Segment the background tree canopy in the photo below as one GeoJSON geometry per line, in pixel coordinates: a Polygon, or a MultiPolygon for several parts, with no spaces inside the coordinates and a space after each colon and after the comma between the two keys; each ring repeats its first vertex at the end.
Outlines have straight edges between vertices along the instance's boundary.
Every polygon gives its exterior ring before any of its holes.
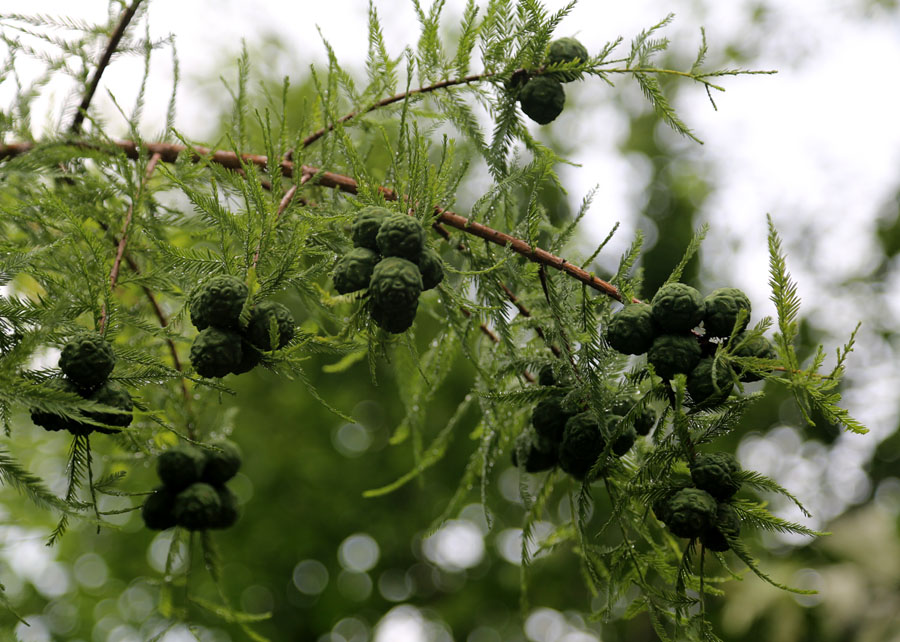
{"type": "Polygon", "coordinates": [[[679,639],[888,640],[900,636],[895,580],[900,569],[895,297],[900,247],[900,130],[892,118],[884,78],[844,62],[862,41],[879,61],[899,61],[896,3],[858,2],[812,19],[798,3],[613,8],[506,0],[394,4],[331,3],[330,10],[223,4],[216,9],[136,0],[85,7],[10,6],[0,16],[0,414],[6,433],[0,449],[0,573],[3,635],[17,640],[241,640],[552,642],[679,639]],[[703,344],[722,363],[758,370],[764,381],[737,387],[729,400],[704,407],[681,375],[665,380],[607,345],[608,323],[631,296],[647,300],[673,279],[707,292],[740,286],[753,304],[750,326],[778,343],[778,360],[734,361],[734,341],[703,344]],[[414,216],[444,263],[445,281],[420,297],[412,331],[394,334],[379,329],[361,295],[335,293],[331,271],[349,248],[358,210],[373,205],[414,216]],[[232,274],[248,285],[251,301],[274,300],[288,306],[296,323],[293,340],[246,374],[206,379],[192,362],[191,290],[218,274],[232,274]],[[241,507],[236,525],[216,532],[146,529],[139,508],[156,485],[156,456],[186,442],[207,444],[228,436],[242,448],[244,464],[229,485],[241,507]],[[529,474],[510,462],[535,406],[561,390],[596,417],[619,404],[623,433],[650,407],[663,417],[622,459],[592,458],[595,478],[582,483],[559,469],[529,474]],[[649,508],[696,456],[695,448],[734,453],[747,473],[737,503],[743,530],[723,554],[672,534],[649,508]],[[58,392],[60,351],[76,330],[103,330],[118,357],[111,378],[135,399],[135,421],[118,434],[48,432],[32,422],[34,408],[82,420],[97,406],[58,392]],[[566,106],[552,124],[540,126],[523,116],[517,92],[533,77],[565,81],[566,106]],[[548,43],[575,34],[591,59],[548,64],[548,43]],[[537,384],[549,365],[559,385],[537,384]]]}

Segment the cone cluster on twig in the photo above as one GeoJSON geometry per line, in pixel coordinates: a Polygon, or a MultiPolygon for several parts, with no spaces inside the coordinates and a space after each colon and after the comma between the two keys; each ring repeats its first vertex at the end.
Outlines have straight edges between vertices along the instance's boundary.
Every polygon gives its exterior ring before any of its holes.
{"type": "Polygon", "coordinates": [[[242,462],[240,450],[233,442],[225,440],[212,443],[209,450],[190,446],[175,447],[163,452],[157,459],[157,472],[162,484],[149,495],[142,508],[142,515],[145,525],[152,530],[162,530],[175,526],[180,526],[192,530],[223,529],[232,526],[238,518],[237,498],[225,484],[238,472],[242,462]]]}
{"type": "Polygon", "coordinates": [[[366,290],[368,295],[368,311],[374,323],[388,332],[398,334],[408,329],[414,321],[420,292],[436,287],[443,279],[444,274],[442,261],[438,253],[425,245],[425,232],[420,222],[413,217],[391,211],[381,207],[368,206],[358,212],[351,228],[354,249],[345,254],[336,264],[333,273],[333,281],[336,292],[343,294],[366,290]]]}
{"type": "MultiPolygon", "coordinates": [[[[551,366],[544,366],[539,375],[539,384],[561,387],[561,393],[539,400],[532,413],[531,425],[517,437],[512,454],[513,465],[522,467],[528,472],[538,472],[558,466],[581,482],[588,476],[608,446],[612,455],[617,458],[629,452],[639,434],[647,434],[656,422],[656,412],[648,407],[641,409],[632,426],[621,422],[629,410],[628,404],[617,404],[607,413],[598,414],[587,410],[585,405],[573,398],[564,381],[559,381],[551,366]]],[[[595,473],[602,476],[607,467],[602,462],[595,473]]]]}
{"type": "MultiPolygon", "coordinates": [[[[581,79],[582,73],[577,71],[558,71],[528,78],[524,75],[516,76],[512,79],[510,85],[516,95],[523,112],[531,119],[540,124],[546,124],[556,119],[562,113],[565,103],[565,93],[562,83],[581,79]]],[[[585,61],[589,58],[586,48],[575,38],[568,37],[555,40],[550,43],[544,65],[546,66],[572,62],[585,61]]]]}
{"type": "Polygon", "coordinates": [[[33,408],[30,417],[34,423],[50,431],[66,430],[74,435],[87,435],[94,431],[108,434],[115,433],[132,422],[133,403],[130,395],[124,387],[117,383],[109,381],[109,376],[114,368],[116,358],[111,346],[98,332],[84,331],[74,335],[63,348],[58,364],[64,377],[51,380],[47,385],[57,390],[75,394],[87,400],[111,407],[114,411],[91,411],[83,413],[85,417],[109,427],[100,426],[73,418],[33,408]]]}
{"type": "Polygon", "coordinates": [[[749,322],[751,305],[745,294],[737,288],[721,288],[704,297],[694,288],[682,283],[670,283],[660,288],[650,303],[629,303],[611,319],[606,329],[606,340],[612,348],[624,354],[636,355],[645,353],[656,374],[667,381],[680,373],[687,375],[687,389],[695,406],[702,407],[719,403],[729,396],[736,380],[747,382],[760,379],[760,375],[746,368],[735,374],[731,366],[713,356],[717,344],[712,339],[731,341],[736,345],[735,356],[768,359],[775,358],[774,348],[769,340],[760,336],[747,337],[743,332],[749,322]],[[697,331],[701,324],[704,332],[697,331]]]}
{"type": "Polygon", "coordinates": [[[282,304],[268,300],[260,301],[250,308],[245,322],[242,314],[247,303],[249,292],[247,285],[237,277],[218,274],[195,287],[189,298],[190,320],[200,332],[191,346],[190,357],[194,369],[203,377],[223,377],[230,373],[241,374],[249,371],[261,361],[261,352],[281,349],[291,341],[295,332],[293,316],[288,308],[282,304]]]}
{"type": "Polygon", "coordinates": [[[734,539],[739,535],[741,524],[740,518],[730,501],[741,487],[740,465],[732,455],[724,452],[700,453],[690,465],[690,479],[677,479],[669,491],[652,504],[654,515],[676,536],[691,539],[698,538],[705,548],[722,553],[730,548],[729,538],[734,539]]]}

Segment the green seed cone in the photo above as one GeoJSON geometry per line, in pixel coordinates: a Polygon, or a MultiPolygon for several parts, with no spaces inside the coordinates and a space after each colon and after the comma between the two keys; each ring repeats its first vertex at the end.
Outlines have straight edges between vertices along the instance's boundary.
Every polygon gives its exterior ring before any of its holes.
{"type": "Polygon", "coordinates": [[[242,358],[242,337],[235,332],[208,327],[195,338],[190,351],[190,360],[197,373],[204,377],[223,377],[231,372],[241,364],[242,358]]]}
{"type": "Polygon", "coordinates": [[[242,455],[238,445],[229,440],[221,440],[210,443],[214,449],[204,450],[205,460],[201,480],[215,486],[220,486],[232,478],[240,469],[242,462],[242,455]]]}
{"type": "MultiPolygon", "coordinates": [[[[579,61],[585,61],[589,58],[589,54],[583,44],[576,39],[571,37],[564,37],[551,42],[549,46],[546,61],[547,65],[579,61]]],[[[580,79],[582,75],[580,72],[572,71],[558,73],[558,75],[563,82],[569,82],[580,79]]]]}
{"type": "Polygon", "coordinates": [[[358,248],[366,248],[377,253],[378,248],[376,239],[379,228],[386,218],[390,216],[392,212],[382,207],[368,206],[358,212],[352,225],[351,232],[354,246],[358,248]]]}
{"type": "Polygon", "coordinates": [[[749,299],[742,291],[736,288],[720,288],[709,294],[704,300],[704,311],[703,324],[707,334],[713,337],[727,337],[731,335],[741,310],[746,310],[746,315],[741,325],[737,330],[738,334],[744,329],[749,321],[751,306],[749,299]]]}
{"type": "Polygon", "coordinates": [[[222,329],[235,329],[239,327],[240,314],[249,292],[247,285],[238,278],[228,275],[218,275],[208,279],[197,286],[191,293],[189,300],[189,309],[192,323],[201,331],[209,327],[214,327],[222,329]]]}
{"type": "Polygon", "coordinates": [[[396,213],[386,218],[381,225],[376,236],[377,247],[380,254],[385,257],[398,257],[413,261],[418,260],[424,248],[425,232],[420,222],[412,216],[396,213]]]}
{"type": "Polygon", "coordinates": [[[65,376],[81,390],[93,390],[106,381],[114,367],[116,359],[111,346],[99,333],[88,331],[75,334],[64,347],[60,355],[59,366],[65,376]]]}
{"type": "Polygon", "coordinates": [[[655,372],[664,379],[668,380],[678,373],[690,373],[701,359],[701,348],[696,338],[691,334],[678,335],[666,334],[656,337],[647,354],[648,362],[653,365],[655,372]]]}
{"type": "Polygon", "coordinates": [[[741,466],[734,456],[726,452],[698,453],[691,466],[691,476],[695,486],[707,492],[719,501],[726,501],[739,491],[741,483],[738,475],[741,470],[741,466]]]}
{"type": "Polygon", "coordinates": [[[190,530],[204,530],[210,528],[219,521],[222,506],[219,494],[215,488],[208,484],[202,483],[195,483],[178,493],[175,499],[173,512],[177,525],[181,526],[190,530]]]}
{"type": "MultiPolygon", "coordinates": [[[[127,414],[99,411],[86,413],[88,417],[98,422],[122,428],[130,425],[133,419],[133,401],[127,390],[119,384],[108,381],[90,395],[88,399],[120,410],[127,414]]],[[[91,426],[95,430],[106,434],[118,432],[117,430],[91,426]]]]}
{"type": "Polygon", "coordinates": [[[175,500],[175,493],[163,486],[155,489],[151,495],[148,495],[142,507],[141,514],[146,527],[152,530],[163,530],[176,526],[176,522],[173,512],[175,500]]]}
{"type": "Polygon", "coordinates": [[[649,304],[641,303],[627,304],[622,310],[612,316],[606,330],[606,340],[613,349],[621,353],[636,355],[645,353],[649,350],[657,334],[652,315],[652,309],[649,304]]]}
{"type": "Polygon", "coordinates": [[[193,446],[177,446],[163,452],[157,457],[157,473],[164,486],[172,491],[177,492],[195,483],[200,481],[206,461],[206,457],[203,451],[193,446]]]}
{"type": "Polygon", "coordinates": [[[245,334],[246,339],[256,348],[266,351],[283,348],[292,340],[295,330],[294,319],[289,309],[282,304],[274,301],[265,300],[260,302],[253,308],[245,334]]]}
{"type": "Polygon", "coordinates": [[[699,537],[712,525],[716,514],[717,506],[715,499],[708,493],[696,488],[686,488],[679,491],[672,496],[668,503],[665,523],[673,534],[680,537],[689,538],[699,537]]]}
{"type": "Polygon", "coordinates": [[[364,247],[359,247],[352,250],[343,256],[337,263],[332,274],[333,282],[336,291],[341,294],[346,294],[368,288],[371,276],[375,266],[381,259],[378,253],[364,247]]]}
{"type": "Polygon", "coordinates": [[[702,321],[705,309],[703,299],[699,292],[694,288],[685,284],[677,282],[662,286],[654,296],[651,303],[653,319],[657,326],[666,333],[682,333],[690,331],[702,321]]]}
{"type": "Polygon", "coordinates": [[[523,112],[530,118],[540,124],[550,123],[560,115],[565,105],[565,92],[560,82],[547,76],[537,76],[529,80],[519,92],[519,101],[523,112]]]}
{"type": "Polygon", "coordinates": [[[418,265],[421,275],[423,283],[423,291],[435,288],[444,279],[444,273],[442,261],[439,254],[434,250],[430,248],[425,248],[422,252],[418,259],[418,265]]]}

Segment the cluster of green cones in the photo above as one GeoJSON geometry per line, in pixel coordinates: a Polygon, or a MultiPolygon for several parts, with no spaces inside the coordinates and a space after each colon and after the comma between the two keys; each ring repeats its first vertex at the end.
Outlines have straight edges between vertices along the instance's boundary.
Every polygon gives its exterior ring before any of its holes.
{"type": "MultiPolygon", "coordinates": [[[[509,88],[513,91],[524,113],[531,119],[540,124],[546,124],[553,121],[562,113],[565,103],[565,93],[562,83],[581,79],[582,73],[575,71],[558,71],[530,77],[525,73],[516,73],[509,83],[509,88]]],[[[585,47],[575,38],[568,37],[555,40],[550,43],[544,64],[547,68],[563,63],[588,61],[589,56],[585,47]]]]}
{"type": "Polygon", "coordinates": [[[639,435],[647,435],[657,422],[657,411],[647,406],[637,409],[633,426],[622,422],[623,417],[633,409],[627,401],[617,404],[604,413],[592,412],[569,392],[565,381],[560,382],[549,365],[540,372],[539,381],[542,385],[558,387],[560,391],[539,401],[532,412],[531,424],[517,437],[512,454],[513,465],[522,467],[527,472],[538,472],[558,466],[579,481],[595,476],[602,476],[608,470],[609,456],[619,459],[629,451],[639,435]],[[606,460],[600,460],[604,452],[608,452],[606,460]]]}
{"type": "Polygon", "coordinates": [[[192,344],[190,354],[191,363],[198,374],[204,377],[223,377],[229,373],[240,374],[247,372],[260,363],[262,352],[280,349],[287,345],[293,338],[295,331],[293,316],[287,307],[274,301],[263,300],[250,307],[247,321],[243,320],[242,313],[248,302],[248,286],[238,278],[227,275],[217,275],[199,284],[189,295],[189,308],[191,321],[200,332],[192,344]]]}
{"type": "Polygon", "coordinates": [[[127,390],[119,384],[108,380],[115,366],[116,358],[111,346],[98,332],[84,331],[73,336],[63,348],[58,364],[64,377],[49,380],[47,386],[111,408],[110,411],[97,410],[85,412],[83,416],[103,426],[35,408],[31,409],[31,418],[34,423],[50,431],[66,430],[74,435],[87,435],[94,431],[108,434],[118,432],[120,428],[130,425],[133,418],[133,401],[127,390]]]}
{"type": "Polygon", "coordinates": [[[705,548],[713,551],[724,552],[730,548],[729,540],[739,537],[741,526],[740,517],[730,502],[741,486],[740,476],[741,466],[731,454],[725,452],[699,453],[690,465],[690,476],[675,473],[662,496],[652,503],[652,509],[657,518],[675,535],[682,538],[699,539],[705,548]]]}
{"type": "Polygon", "coordinates": [[[444,278],[443,264],[438,253],[425,245],[425,232],[420,222],[412,216],[392,212],[382,207],[368,206],[358,212],[351,229],[354,248],[341,257],[333,270],[333,282],[336,291],[342,295],[365,290],[368,295],[367,309],[374,323],[388,332],[398,334],[412,326],[416,314],[419,297],[423,291],[436,287],[444,278]]]}
{"type": "Polygon", "coordinates": [[[157,472],[162,484],[149,495],[142,508],[142,515],[145,525],[151,530],[162,530],[177,526],[192,530],[223,529],[232,526],[238,518],[237,498],[225,484],[239,471],[242,461],[240,450],[233,442],[225,440],[211,443],[208,449],[189,446],[175,447],[163,452],[157,459],[157,472]]]}
{"type": "Polygon", "coordinates": [[[737,372],[723,360],[714,358],[718,344],[734,342],[733,356],[769,360],[776,358],[775,346],[765,337],[745,334],[751,311],[750,301],[742,291],[736,288],[717,289],[704,298],[696,288],[680,283],[671,283],[660,288],[650,303],[629,303],[610,320],[605,334],[608,344],[619,353],[635,355],[645,354],[655,373],[667,381],[680,373],[687,375],[687,390],[695,407],[704,407],[719,403],[729,396],[736,381],[749,382],[761,379],[759,373],[744,367],[737,372]]]}

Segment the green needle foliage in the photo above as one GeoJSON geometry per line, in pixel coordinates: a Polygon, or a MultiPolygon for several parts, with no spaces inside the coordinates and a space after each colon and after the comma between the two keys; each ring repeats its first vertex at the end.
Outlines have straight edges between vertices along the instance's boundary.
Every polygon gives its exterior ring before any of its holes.
{"type": "MultiPolygon", "coordinates": [[[[592,191],[571,223],[557,230],[540,194],[546,187],[564,188],[554,168],[565,159],[533,135],[515,98],[515,83],[542,75],[592,82],[633,78],[662,121],[689,138],[696,138],[663,93],[660,78],[691,80],[711,92],[723,76],[762,72],[705,69],[705,34],[695,63],[687,72],[661,67],[671,15],[634,37],[629,51],[617,39],[585,59],[545,64],[547,49],[574,3],[553,14],[535,0],[468,1],[454,42],[447,41],[441,1],[427,8],[413,0],[422,31],[418,42],[402,51],[390,50],[375,6],[370,6],[365,80],[359,80],[327,43],[328,66],[312,70],[313,95],[300,114],[290,112],[287,80],[280,97],[251,98],[249,55],[240,58],[229,130],[209,148],[174,130],[174,99],[158,141],[139,137],[146,76],[132,111],[122,110],[133,140],[119,143],[89,108],[83,135],[61,126],[36,136],[30,114],[41,88],[54,74],[70,74],[85,92],[99,75],[94,53],[123,24],[89,25],[55,17],[52,26],[78,36],[68,40],[45,34],[47,16],[1,15],[0,21],[9,53],[1,68],[13,75],[16,59],[37,58],[45,69],[0,116],[0,278],[0,410],[7,441],[0,451],[0,479],[29,499],[31,510],[54,512],[59,524],[47,534],[50,545],[64,540],[74,518],[100,528],[112,526],[98,504],[98,495],[130,498],[136,511],[152,489],[125,476],[181,441],[202,448],[224,436],[213,420],[221,406],[241,406],[234,375],[204,378],[191,365],[190,291],[212,276],[230,275],[248,286],[237,330],[245,331],[255,305],[269,299],[289,304],[297,325],[291,334],[272,324],[271,337],[293,335],[279,350],[259,350],[259,365],[347,422],[354,409],[330,402],[307,366],[323,355],[332,361],[327,372],[341,373],[364,361],[374,381],[383,367],[395,371],[404,412],[390,436],[390,447],[412,452],[406,475],[380,479],[375,462],[366,501],[392,493],[416,493],[410,482],[428,479],[472,420],[470,458],[433,528],[478,494],[490,525],[492,486],[538,401],[557,395],[571,414],[585,413],[606,431],[589,472],[579,482],[555,468],[538,476],[534,494],[522,473],[521,606],[529,609],[536,553],[578,557],[586,596],[594,620],[647,617],[660,640],[716,639],[703,604],[724,594],[721,585],[737,576],[729,566],[738,562],[778,588],[794,591],[768,576],[741,536],[723,535],[733,554],[705,550],[699,537],[677,538],[654,508],[676,491],[692,460],[737,429],[748,406],[765,402],[762,391],[738,388],[699,408],[689,396],[686,374],[661,379],[641,356],[630,358],[609,348],[604,332],[622,300],[649,298],[635,267],[643,254],[640,232],[607,284],[577,267],[591,263],[615,230],[586,261],[567,248],[591,203],[592,191]],[[331,284],[334,266],[353,246],[351,227],[359,211],[372,205],[416,218],[427,232],[426,244],[443,262],[445,278],[433,291],[421,293],[411,330],[388,333],[372,320],[368,289],[339,295],[331,284]],[[37,429],[26,418],[34,410],[103,427],[90,413],[113,409],[61,390],[56,362],[40,356],[84,329],[98,330],[113,347],[117,364],[109,379],[128,389],[135,403],[135,422],[108,434],[72,436],[62,498],[17,459],[19,434],[37,429]],[[463,181],[479,171],[491,182],[460,221],[453,211],[463,181]],[[570,520],[556,521],[551,536],[537,543],[535,526],[560,497],[571,505],[570,520]],[[443,396],[460,394],[438,426],[429,411],[443,396]],[[98,457],[121,466],[113,475],[94,480],[92,464],[98,457]],[[623,454],[612,445],[643,424],[645,434],[623,454]],[[460,362],[466,367],[467,390],[447,390],[460,362]],[[15,34],[37,34],[48,46],[38,52],[18,40],[15,34]],[[537,373],[549,366],[556,375],[553,385],[537,386],[537,373]],[[660,419],[647,434],[646,412],[660,419]]],[[[803,363],[795,351],[800,304],[775,227],[769,220],[770,285],[778,319],[763,319],[742,336],[758,339],[774,324],[777,359],[736,356],[736,341],[697,338],[716,368],[748,372],[792,391],[806,420],[814,412],[857,433],[866,430],[840,407],[839,385],[854,338],[838,351],[838,366],[824,373],[824,349],[803,363]]],[[[225,589],[223,557],[211,534],[175,528],[155,609],[171,627],[205,613],[262,640],[253,627],[267,616],[239,611],[225,589]],[[204,566],[217,590],[210,596],[194,589],[204,566]]],[[[756,491],[778,493],[800,505],[790,491],[756,472],[743,470],[741,495],[731,503],[744,529],[815,536],[819,533],[771,514],[756,491]]],[[[130,35],[115,50],[142,55],[146,69],[173,44],[130,35]]],[[[700,247],[705,227],[689,243],[666,283],[676,283],[700,247]]]]}

